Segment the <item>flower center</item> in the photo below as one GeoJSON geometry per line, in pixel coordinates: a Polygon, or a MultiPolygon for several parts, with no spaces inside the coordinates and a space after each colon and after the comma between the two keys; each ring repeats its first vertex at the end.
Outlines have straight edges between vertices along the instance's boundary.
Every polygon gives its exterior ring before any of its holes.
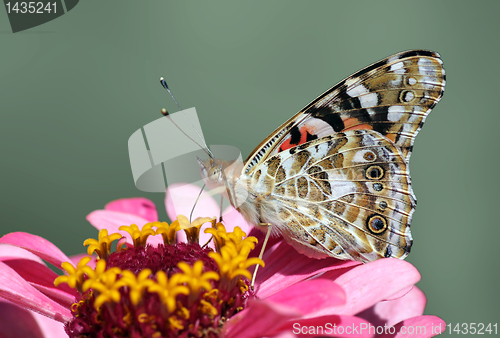
{"type": "Polygon", "coordinates": [[[66,331],[70,337],[218,337],[225,321],[245,307],[248,299],[253,293],[249,288],[250,274],[247,267],[257,264],[264,265],[261,260],[247,257],[257,241],[254,237],[242,238],[247,235],[237,227],[233,233],[227,233],[223,225],[212,221],[212,227],[205,231],[213,235],[217,252],[207,247],[203,248],[197,243],[200,225],[213,219],[201,219],[190,223],[181,216],[170,225],[163,222],[148,223],[140,229],[135,225],[119,227],[131,234],[134,244],[124,248],[119,244],[116,252],[111,252],[111,242],[121,238],[121,234],[108,234],[106,230],[100,230],[99,240],[89,239],[84,242],[90,255],[96,252],[99,258],[94,269],[87,265],[92,260],[90,256],[84,257],[75,269],[70,263],[63,263],[63,267],[69,275],[57,277],[55,284],[66,283],[80,292],[82,298],[71,307],[74,318],[66,324],[66,331]],[[175,234],[181,228],[187,229],[189,243],[175,243],[175,234]],[[147,237],[162,234],[165,243],[155,247],[146,244],[147,237]]]}

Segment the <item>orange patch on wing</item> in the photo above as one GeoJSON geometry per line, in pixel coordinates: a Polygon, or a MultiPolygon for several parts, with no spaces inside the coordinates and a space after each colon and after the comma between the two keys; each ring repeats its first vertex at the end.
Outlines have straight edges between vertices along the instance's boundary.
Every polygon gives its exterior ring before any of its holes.
{"type": "Polygon", "coordinates": [[[308,131],[312,131],[312,128],[309,128],[307,124],[306,124],[299,129],[300,137],[300,139],[298,143],[291,143],[291,137],[290,137],[282,143],[279,149],[279,152],[292,148],[299,145],[307,142],[307,135],[308,131]]]}
{"type": "Polygon", "coordinates": [[[372,129],[374,128],[370,125],[364,123],[358,119],[353,117],[351,117],[343,120],[344,126],[345,127],[342,131],[349,130],[368,129],[372,129]]]}
{"type": "Polygon", "coordinates": [[[391,141],[396,142],[396,138],[397,134],[392,133],[390,134],[383,135],[386,137],[391,140],[391,141]]]}

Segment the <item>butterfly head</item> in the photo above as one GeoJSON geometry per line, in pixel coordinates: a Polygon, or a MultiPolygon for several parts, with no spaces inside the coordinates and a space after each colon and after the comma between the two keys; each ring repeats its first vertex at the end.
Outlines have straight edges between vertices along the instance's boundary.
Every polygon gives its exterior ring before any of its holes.
{"type": "Polygon", "coordinates": [[[228,166],[227,161],[216,159],[210,158],[206,160],[202,160],[197,158],[200,168],[201,175],[204,182],[209,189],[214,189],[225,186],[225,175],[224,171],[228,166]]]}
{"type": "Polygon", "coordinates": [[[211,158],[204,160],[197,158],[200,168],[201,175],[204,182],[207,187],[215,192],[219,192],[229,200],[234,207],[241,205],[247,198],[246,180],[242,173],[243,163],[240,159],[229,161],[211,158]]]}

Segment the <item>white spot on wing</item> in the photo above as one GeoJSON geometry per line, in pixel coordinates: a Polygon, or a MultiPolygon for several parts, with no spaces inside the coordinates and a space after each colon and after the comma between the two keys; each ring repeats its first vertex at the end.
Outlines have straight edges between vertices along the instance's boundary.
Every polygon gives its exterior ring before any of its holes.
{"type": "Polygon", "coordinates": [[[433,65],[433,63],[430,59],[426,58],[422,58],[424,57],[420,58],[417,64],[420,66],[426,66],[433,65]]]}
{"type": "Polygon", "coordinates": [[[392,106],[388,108],[388,113],[387,117],[389,121],[395,122],[399,121],[405,112],[405,108],[402,106],[392,106]]]}
{"type": "Polygon", "coordinates": [[[359,100],[362,108],[372,107],[376,105],[377,105],[378,99],[377,94],[375,93],[370,93],[370,94],[359,96],[359,100]]]}
{"type": "Polygon", "coordinates": [[[394,71],[400,69],[402,69],[404,67],[404,63],[403,62],[400,62],[396,63],[392,65],[391,64],[390,71],[394,71]]]}
{"type": "Polygon", "coordinates": [[[407,102],[408,102],[412,101],[415,96],[413,92],[409,91],[405,94],[404,100],[407,102]]]}
{"type": "Polygon", "coordinates": [[[345,93],[351,97],[355,97],[363,94],[367,94],[369,92],[367,88],[361,85],[359,85],[350,89],[345,93]]]}
{"type": "Polygon", "coordinates": [[[316,158],[321,158],[325,157],[329,149],[327,144],[326,142],[318,145],[318,148],[315,155],[312,155],[316,158]]]}
{"type": "Polygon", "coordinates": [[[401,58],[400,57],[399,55],[393,55],[395,56],[391,56],[388,60],[387,63],[390,63],[395,61],[401,58]]]}

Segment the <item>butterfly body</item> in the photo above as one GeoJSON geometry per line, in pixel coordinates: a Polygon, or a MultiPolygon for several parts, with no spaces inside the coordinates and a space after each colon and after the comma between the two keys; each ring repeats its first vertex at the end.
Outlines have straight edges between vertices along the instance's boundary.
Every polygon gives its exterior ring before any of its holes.
{"type": "Polygon", "coordinates": [[[203,178],[209,187],[222,187],[233,206],[252,224],[272,224],[297,251],[314,258],[333,257],[369,262],[384,257],[405,258],[409,252],[412,244],[410,221],[416,205],[409,174],[409,161],[415,136],[421,128],[427,115],[444,93],[445,74],[438,54],[427,51],[408,51],[391,56],[360,71],[336,85],[316,99],[275,131],[254,150],[244,163],[229,163],[211,159],[200,163],[203,178]]]}

